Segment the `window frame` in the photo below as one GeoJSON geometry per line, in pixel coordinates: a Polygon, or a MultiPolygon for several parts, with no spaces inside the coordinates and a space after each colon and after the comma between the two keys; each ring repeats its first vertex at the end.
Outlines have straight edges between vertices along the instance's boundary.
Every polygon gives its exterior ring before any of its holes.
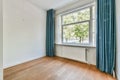
{"type": "Polygon", "coordinates": [[[93,9],[92,8],[96,5],[91,5],[84,8],[75,10],[72,10],[72,11],[61,15],[61,31],[62,29],[61,34],[61,40],[62,44],[72,44],[85,45],[92,45],[93,43],[93,19],[94,21],[93,16],[93,9]],[[63,27],[66,26],[76,24],[85,23],[83,22],[88,22],[89,24],[89,41],[88,42],[90,43],[72,43],[64,42],[63,39],[63,27]],[[63,24],[63,16],[73,13],[81,11],[85,9],[86,9],[89,8],[90,10],[90,20],[87,20],[75,22],[67,24],[63,24]]]}

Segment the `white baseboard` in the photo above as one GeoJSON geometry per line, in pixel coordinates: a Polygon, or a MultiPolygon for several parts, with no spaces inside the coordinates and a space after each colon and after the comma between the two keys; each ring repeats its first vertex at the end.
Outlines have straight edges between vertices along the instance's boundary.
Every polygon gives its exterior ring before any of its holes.
{"type": "Polygon", "coordinates": [[[40,58],[45,57],[45,55],[43,56],[41,56],[28,59],[14,63],[8,64],[3,66],[3,70],[4,69],[14,66],[24,63],[34,60],[40,58]]]}

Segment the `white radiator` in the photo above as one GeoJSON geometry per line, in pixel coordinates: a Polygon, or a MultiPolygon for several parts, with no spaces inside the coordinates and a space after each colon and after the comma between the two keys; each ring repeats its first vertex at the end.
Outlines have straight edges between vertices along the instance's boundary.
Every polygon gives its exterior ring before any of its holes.
{"type": "Polygon", "coordinates": [[[58,46],[56,49],[57,53],[56,51],[57,55],[58,56],[66,58],[75,60],[83,62],[86,62],[87,59],[85,58],[87,57],[85,51],[86,49],[85,48],[75,47],[61,46],[63,47],[58,46]]]}
{"type": "Polygon", "coordinates": [[[68,46],[56,45],[56,55],[61,57],[75,60],[82,62],[88,63],[91,64],[96,65],[96,48],[85,48],[72,46],[68,46]]]}

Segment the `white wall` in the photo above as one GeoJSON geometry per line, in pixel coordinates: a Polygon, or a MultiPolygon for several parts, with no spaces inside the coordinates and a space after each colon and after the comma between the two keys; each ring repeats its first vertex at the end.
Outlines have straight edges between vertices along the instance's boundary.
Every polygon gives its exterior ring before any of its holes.
{"type": "Polygon", "coordinates": [[[118,80],[120,80],[120,0],[116,0],[116,4],[117,18],[117,74],[118,80]]]}
{"type": "Polygon", "coordinates": [[[2,70],[2,66],[3,60],[2,61],[3,57],[3,23],[2,10],[2,0],[0,0],[0,80],[4,80],[3,79],[2,75],[3,76],[2,70]]]}
{"type": "Polygon", "coordinates": [[[96,48],[92,47],[88,47],[76,46],[65,45],[61,45],[57,44],[56,47],[56,55],[60,57],[71,59],[76,60],[82,62],[83,62],[91,64],[96,65],[96,48]],[[87,48],[87,52],[86,54],[86,49],[84,48],[87,48]]]}
{"type": "Polygon", "coordinates": [[[3,46],[3,50],[4,56],[3,54],[4,62],[3,60],[4,68],[6,68],[18,64],[31,60],[41,57],[45,56],[45,45],[46,21],[46,11],[40,8],[39,8],[33,4],[28,1],[30,0],[4,0],[3,5],[4,3],[3,20],[4,21],[3,24],[4,25],[3,32],[3,41],[4,39],[3,46]]]}

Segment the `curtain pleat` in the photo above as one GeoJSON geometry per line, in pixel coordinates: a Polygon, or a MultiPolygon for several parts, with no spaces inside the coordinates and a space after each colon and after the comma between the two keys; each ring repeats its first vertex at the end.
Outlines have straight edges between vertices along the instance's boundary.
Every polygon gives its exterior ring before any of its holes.
{"type": "Polygon", "coordinates": [[[47,16],[46,29],[46,55],[51,57],[54,56],[54,34],[55,30],[54,32],[55,24],[55,11],[52,9],[51,9],[47,11],[47,16]]]}
{"type": "Polygon", "coordinates": [[[116,23],[115,8],[115,0],[97,0],[97,68],[104,72],[111,74],[112,74],[115,67],[115,62],[116,46],[116,23]]]}

